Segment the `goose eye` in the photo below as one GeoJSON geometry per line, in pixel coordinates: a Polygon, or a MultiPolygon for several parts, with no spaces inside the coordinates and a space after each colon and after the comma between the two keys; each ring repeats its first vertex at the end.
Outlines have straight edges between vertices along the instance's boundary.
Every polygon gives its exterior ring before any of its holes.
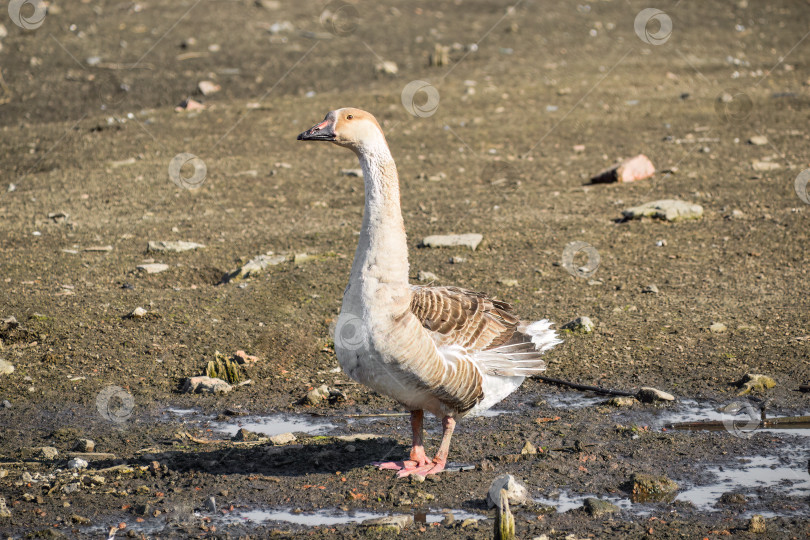
{"type": "Polygon", "coordinates": [[[346,116],[346,119],[349,120],[353,119],[353,115],[350,114],[346,116]]]}

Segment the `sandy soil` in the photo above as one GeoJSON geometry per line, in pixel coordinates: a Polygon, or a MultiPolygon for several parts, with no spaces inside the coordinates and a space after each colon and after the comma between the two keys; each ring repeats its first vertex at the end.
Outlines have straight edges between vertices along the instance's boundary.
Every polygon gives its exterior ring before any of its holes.
{"type": "MultiPolygon", "coordinates": [[[[494,476],[511,472],[539,499],[563,493],[629,500],[627,482],[634,473],[665,474],[686,488],[710,481],[712,467],[740,466],[740,458],[775,457],[794,477],[782,485],[761,489],[730,484],[728,491],[747,495],[744,504],[703,507],[681,500],[632,505],[607,517],[534,505],[514,507],[518,537],[672,538],[765,537],[747,531],[752,513],[764,513],[768,539],[807,537],[808,489],[789,489],[807,480],[807,437],[783,432],[682,432],[662,429],[661,418],[690,404],[708,413],[731,403],[767,404],[767,414],[806,414],[810,406],[798,387],[810,379],[810,320],[807,293],[810,208],[801,174],[808,164],[808,12],[806,2],[660,3],[657,15],[641,2],[548,3],[475,1],[433,2],[264,2],[53,2],[39,27],[23,29],[3,13],[0,95],[0,319],[14,317],[18,323],[0,322],[0,356],[16,368],[0,381],[0,491],[11,517],[0,517],[2,536],[100,537],[122,522],[118,536],[157,537],[375,536],[355,523],[304,528],[284,521],[246,522],[240,513],[258,508],[417,514],[404,537],[489,538],[493,520],[484,498],[494,476]],[[571,393],[532,379],[498,408],[504,415],[461,422],[450,458],[476,470],[448,473],[419,485],[366,466],[376,458],[405,456],[409,440],[406,418],[385,417],[361,421],[349,415],[399,412],[396,403],[349,382],[337,368],[330,332],[348,275],[363,207],[361,179],[340,174],[358,165],[350,151],[294,140],[332,108],[351,105],[370,110],[380,120],[398,164],[414,281],[419,271],[434,272],[443,283],[481,290],[512,303],[525,319],[548,317],[561,325],[581,315],[595,320],[593,334],[570,334],[550,355],[549,376],[627,390],[651,385],[678,397],[675,405],[570,406],[571,393]],[[229,442],[213,423],[238,424],[243,414],[319,414],[337,425],[324,436],[304,435],[286,446],[229,442]],[[253,383],[221,396],[182,394],[181,379],[201,373],[217,351],[229,354],[241,349],[261,359],[244,370],[253,383]],[[704,207],[696,221],[622,220],[622,209],[658,199],[681,199],[704,207]],[[589,178],[607,166],[640,153],[649,156],[659,173],[632,184],[589,185],[589,178]],[[302,256],[239,283],[219,284],[224,274],[266,251],[302,256]],[[573,242],[586,242],[599,256],[599,267],[587,278],[565,269],[562,252],[573,242]],[[427,234],[483,233],[479,250],[417,248],[427,234]],[[68,471],[66,463],[79,438],[94,439],[97,452],[86,471],[68,471]],[[732,383],[747,373],[767,374],[776,387],[741,399],[732,383]],[[421,511],[462,510],[488,519],[476,522],[419,523],[421,511]],[[321,383],[341,390],[346,398],[313,407],[298,401],[321,383]],[[181,253],[147,252],[147,241],[195,241],[206,247],[181,253]],[[170,176],[170,163],[181,152],[198,156],[200,186],[190,190],[194,162],[170,176]],[[418,80],[427,81],[439,106],[408,90],[418,80]],[[55,461],[29,454],[28,447],[57,447],[55,461]],[[150,259],[170,268],[148,275],[135,268],[150,259]],[[174,110],[188,96],[206,105],[202,111],[174,110]],[[331,436],[373,432],[383,438],[348,441],[331,436]],[[205,97],[196,88],[205,79],[222,87],[205,97]],[[383,60],[397,63],[393,76],[376,68],[383,60]],[[543,451],[520,455],[527,440],[543,451]],[[126,317],[138,306],[148,311],[144,318],[126,317]],[[184,416],[167,409],[194,409],[184,416]]],[[[430,418],[429,445],[437,445],[436,421],[430,418]]],[[[36,27],[38,18],[29,4],[22,14],[36,27]]],[[[573,267],[589,263],[580,253],[573,267]]]]}

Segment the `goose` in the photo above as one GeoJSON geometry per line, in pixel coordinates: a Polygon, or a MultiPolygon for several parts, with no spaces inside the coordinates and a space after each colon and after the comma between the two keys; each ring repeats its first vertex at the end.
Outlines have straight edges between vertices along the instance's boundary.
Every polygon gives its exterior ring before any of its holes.
{"type": "Polygon", "coordinates": [[[358,157],[364,178],[365,203],[359,240],[335,329],[335,349],[339,364],[349,377],[397,401],[410,411],[412,442],[409,459],[398,462],[374,463],[381,469],[396,470],[398,476],[437,474],[446,468],[452,434],[458,419],[485,411],[515,391],[527,377],[545,370],[542,354],[562,342],[547,319],[527,323],[516,316],[511,305],[482,293],[451,286],[417,286],[409,284],[408,248],[400,203],[400,192],[397,169],[380,125],[371,113],[355,108],[341,108],[328,113],[322,122],[298,135],[298,141],[327,141],[352,150],[358,157]],[[422,433],[424,410],[441,419],[442,437],[438,451],[431,460],[426,456],[422,433]]]}

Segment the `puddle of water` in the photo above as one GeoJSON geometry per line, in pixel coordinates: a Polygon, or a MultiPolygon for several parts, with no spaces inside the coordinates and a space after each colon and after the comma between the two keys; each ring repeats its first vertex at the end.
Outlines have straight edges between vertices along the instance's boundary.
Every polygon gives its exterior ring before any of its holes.
{"type": "Polygon", "coordinates": [[[756,504],[755,496],[761,491],[774,491],[778,493],[781,503],[786,497],[806,498],[810,492],[810,478],[806,470],[806,463],[800,455],[799,462],[786,466],[779,458],[772,456],[757,456],[749,459],[747,463],[742,463],[734,467],[718,467],[708,468],[707,472],[712,473],[718,479],[711,484],[693,487],[678,494],[676,500],[690,501],[698,508],[704,510],[719,510],[715,506],[722,494],[728,492],[743,493],[751,504],[756,504]]]}
{"type": "Polygon", "coordinates": [[[265,416],[254,416],[238,417],[232,421],[222,422],[211,422],[210,427],[213,431],[223,433],[229,436],[233,436],[242,428],[266,436],[272,436],[284,433],[295,432],[317,435],[324,434],[338,426],[324,419],[305,416],[278,414],[265,416]]]}
{"type": "Polygon", "coordinates": [[[164,411],[176,416],[188,416],[201,412],[196,409],[186,409],[170,407],[164,411]]]}
{"type": "MultiPolygon", "coordinates": [[[[296,512],[289,509],[254,509],[232,514],[226,520],[232,522],[238,521],[259,524],[269,522],[280,521],[309,527],[320,526],[328,526],[362,522],[368,519],[385,517],[390,514],[357,510],[352,510],[347,512],[336,509],[325,509],[312,512],[296,512]]],[[[470,518],[481,519],[486,519],[486,516],[459,510],[431,511],[422,511],[418,510],[413,513],[415,523],[428,524],[442,521],[452,514],[453,518],[457,520],[462,520],[470,518]]]]}
{"type": "Polygon", "coordinates": [[[538,503],[556,508],[558,513],[562,513],[582,507],[586,498],[595,497],[610,502],[623,510],[632,511],[636,514],[643,515],[650,512],[642,509],[639,505],[635,505],[628,499],[614,496],[602,497],[598,497],[588,494],[581,495],[573,494],[563,491],[559,495],[538,497],[534,499],[538,503]]]}
{"type": "Polygon", "coordinates": [[[541,396],[551,408],[579,409],[596,405],[607,400],[610,396],[595,395],[591,394],[586,394],[579,392],[561,392],[563,393],[545,394],[541,396]]]}

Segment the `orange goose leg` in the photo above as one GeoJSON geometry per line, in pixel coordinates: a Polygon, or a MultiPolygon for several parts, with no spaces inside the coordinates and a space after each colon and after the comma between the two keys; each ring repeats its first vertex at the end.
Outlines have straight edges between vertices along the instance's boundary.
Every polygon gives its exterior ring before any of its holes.
{"type": "Polygon", "coordinates": [[[412,430],[412,447],[410,453],[410,460],[406,460],[401,462],[395,462],[373,463],[381,470],[388,469],[397,470],[401,473],[405,471],[414,470],[432,463],[426,456],[423,444],[423,418],[424,414],[422,410],[413,410],[410,418],[412,430]]]}

